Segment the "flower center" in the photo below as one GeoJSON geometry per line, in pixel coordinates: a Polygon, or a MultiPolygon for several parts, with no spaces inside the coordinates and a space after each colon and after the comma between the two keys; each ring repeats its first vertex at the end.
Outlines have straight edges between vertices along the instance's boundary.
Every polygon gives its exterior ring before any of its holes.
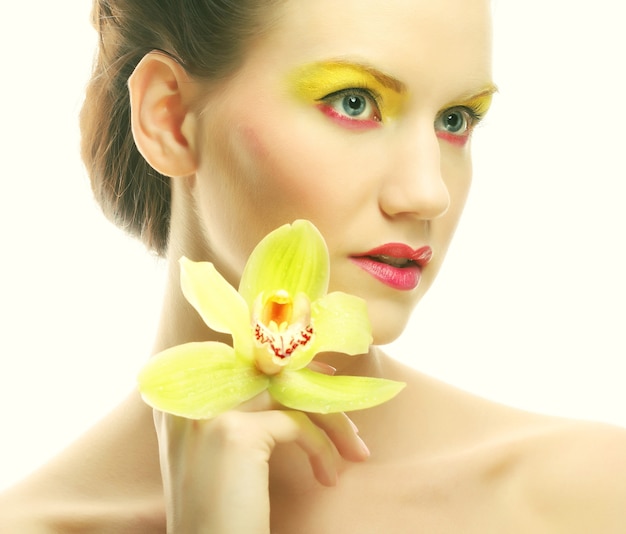
{"type": "Polygon", "coordinates": [[[268,299],[263,308],[262,313],[261,322],[267,325],[274,330],[283,330],[288,327],[293,315],[293,303],[286,291],[278,291],[273,296],[268,299]]]}
{"type": "Polygon", "coordinates": [[[313,338],[313,329],[310,323],[310,302],[306,295],[300,294],[293,298],[283,289],[272,293],[268,296],[262,294],[258,297],[254,307],[253,321],[254,335],[258,347],[264,349],[258,353],[257,362],[261,369],[268,374],[276,373],[286,364],[289,358],[298,348],[306,346],[313,338]]]}

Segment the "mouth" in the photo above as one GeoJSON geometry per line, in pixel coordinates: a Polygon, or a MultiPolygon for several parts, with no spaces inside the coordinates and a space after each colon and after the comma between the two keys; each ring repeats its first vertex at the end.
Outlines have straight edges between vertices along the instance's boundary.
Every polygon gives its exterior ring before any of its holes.
{"type": "Polygon", "coordinates": [[[379,281],[392,288],[405,291],[417,288],[421,279],[422,270],[430,261],[432,257],[432,249],[428,245],[415,249],[401,243],[390,243],[371,250],[363,254],[356,255],[349,257],[354,263],[379,281]]]}
{"type": "Polygon", "coordinates": [[[392,256],[382,255],[375,255],[371,256],[366,256],[375,261],[399,268],[404,268],[416,262],[407,258],[397,258],[392,256]]]}

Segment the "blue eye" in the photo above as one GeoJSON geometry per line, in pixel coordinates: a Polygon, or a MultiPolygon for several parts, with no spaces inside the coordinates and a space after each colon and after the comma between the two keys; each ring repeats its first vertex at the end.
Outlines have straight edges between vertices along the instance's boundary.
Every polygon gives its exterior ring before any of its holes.
{"type": "Polygon", "coordinates": [[[378,104],[375,97],[366,89],[354,88],[350,88],[332,93],[319,100],[327,107],[340,116],[356,120],[373,121],[381,121],[381,115],[378,104]]]}
{"type": "Polygon", "coordinates": [[[342,105],[343,109],[349,116],[354,117],[361,115],[367,107],[367,101],[360,95],[348,95],[343,97],[342,101],[342,105]]]}
{"type": "Polygon", "coordinates": [[[449,110],[443,113],[439,119],[439,124],[440,128],[450,133],[457,134],[463,134],[469,127],[469,121],[466,113],[465,113],[460,109],[452,109],[454,110],[449,110]]]}
{"type": "Polygon", "coordinates": [[[435,129],[440,132],[458,136],[462,136],[470,133],[473,128],[479,123],[482,117],[477,111],[465,106],[460,106],[445,110],[438,116],[435,122],[435,129]]]}

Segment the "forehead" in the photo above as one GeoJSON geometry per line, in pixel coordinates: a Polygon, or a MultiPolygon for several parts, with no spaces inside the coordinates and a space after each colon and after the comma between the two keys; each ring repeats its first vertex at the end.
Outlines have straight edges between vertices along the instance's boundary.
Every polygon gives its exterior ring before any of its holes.
{"type": "Polygon", "coordinates": [[[361,0],[286,0],[278,10],[275,26],[256,45],[251,54],[263,53],[273,68],[294,68],[304,63],[328,60],[352,61],[369,65],[403,83],[411,90],[436,90],[433,86],[444,86],[452,92],[466,92],[476,86],[481,87],[491,81],[491,29],[490,0],[361,0]]]}

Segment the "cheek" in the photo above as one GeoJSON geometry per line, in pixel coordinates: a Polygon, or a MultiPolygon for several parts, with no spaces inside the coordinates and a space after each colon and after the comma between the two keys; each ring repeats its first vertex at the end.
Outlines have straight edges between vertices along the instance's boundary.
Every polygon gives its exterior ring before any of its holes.
{"type": "Polygon", "coordinates": [[[273,207],[278,208],[289,199],[305,201],[315,194],[315,189],[309,186],[307,167],[311,150],[299,150],[299,143],[297,139],[289,138],[263,125],[257,127],[253,124],[242,127],[239,138],[239,144],[242,148],[240,161],[245,161],[245,165],[250,169],[250,178],[254,185],[257,192],[261,197],[273,200],[273,207]]]}
{"type": "Polygon", "coordinates": [[[205,246],[215,262],[220,263],[221,271],[229,272],[229,280],[236,281],[252,249],[269,232],[282,225],[300,218],[309,219],[323,231],[319,223],[328,223],[324,208],[328,205],[329,198],[336,198],[332,180],[315,180],[317,176],[328,176],[321,149],[313,140],[290,135],[290,127],[281,127],[280,121],[261,113],[250,113],[243,116],[233,113],[226,113],[222,116],[213,116],[214,124],[219,125],[204,141],[203,164],[199,177],[197,201],[207,242],[205,246]]]}
{"type": "Polygon", "coordinates": [[[472,180],[472,161],[470,148],[468,147],[462,151],[462,156],[446,160],[442,160],[442,172],[445,177],[451,200],[450,211],[451,226],[455,227],[463,211],[469,193],[472,180]]]}
{"type": "Polygon", "coordinates": [[[297,218],[308,218],[323,231],[323,227],[343,217],[357,205],[362,205],[360,198],[365,192],[356,179],[354,159],[358,160],[358,150],[335,145],[322,128],[317,129],[309,124],[299,125],[297,121],[284,119],[280,121],[265,121],[261,124],[250,124],[241,131],[241,145],[245,148],[247,164],[254,172],[252,178],[259,201],[272,212],[268,216],[281,224],[297,218]]]}

